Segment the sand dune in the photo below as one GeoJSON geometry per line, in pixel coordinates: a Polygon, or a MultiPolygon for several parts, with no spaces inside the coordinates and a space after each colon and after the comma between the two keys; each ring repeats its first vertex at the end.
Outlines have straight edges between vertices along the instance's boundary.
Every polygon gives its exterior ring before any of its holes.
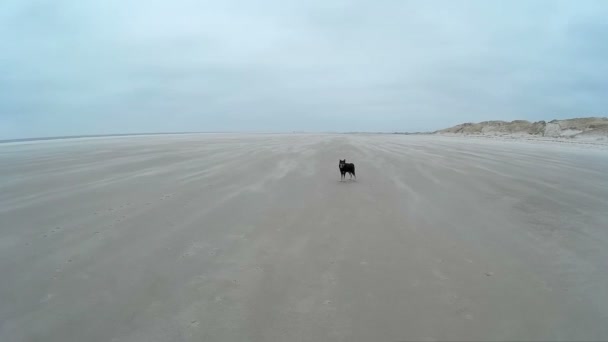
{"type": "Polygon", "coordinates": [[[436,134],[453,134],[466,135],[495,136],[541,138],[555,138],[568,141],[582,141],[602,143],[604,144],[608,143],[608,117],[589,117],[587,118],[578,118],[559,120],[531,122],[524,120],[515,120],[510,122],[502,121],[488,121],[477,123],[465,123],[437,131],[436,134]]]}
{"type": "Polygon", "coordinates": [[[370,135],[246,135],[206,134],[194,135],[121,137],[0,144],[0,341],[334,341],[477,340],[608,340],[608,229],[608,151],[561,144],[493,141],[435,136],[370,135]],[[343,158],[356,164],[358,181],[339,182],[338,160],[343,158]]]}

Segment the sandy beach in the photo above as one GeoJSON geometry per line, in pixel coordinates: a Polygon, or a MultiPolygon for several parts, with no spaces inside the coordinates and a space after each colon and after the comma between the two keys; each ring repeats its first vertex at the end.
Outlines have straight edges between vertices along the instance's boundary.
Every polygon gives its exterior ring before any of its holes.
{"type": "Polygon", "coordinates": [[[193,134],[79,139],[0,144],[0,342],[129,341],[344,341],[533,340],[608,340],[608,149],[601,146],[432,136],[297,134],[193,134]],[[356,163],[358,180],[340,182],[338,159],[356,163]]]}

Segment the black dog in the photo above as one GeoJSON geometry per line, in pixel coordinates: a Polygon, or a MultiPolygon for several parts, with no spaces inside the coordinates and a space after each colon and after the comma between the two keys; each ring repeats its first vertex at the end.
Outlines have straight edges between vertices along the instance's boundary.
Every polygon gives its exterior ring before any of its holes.
{"type": "Polygon", "coordinates": [[[355,165],[352,163],[346,163],[346,160],[339,160],[339,168],[341,175],[341,181],[344,179],[347,172],[351,175],[350,176],[351,180],[354,175],[356,180],[355,168],[355,165]]]}

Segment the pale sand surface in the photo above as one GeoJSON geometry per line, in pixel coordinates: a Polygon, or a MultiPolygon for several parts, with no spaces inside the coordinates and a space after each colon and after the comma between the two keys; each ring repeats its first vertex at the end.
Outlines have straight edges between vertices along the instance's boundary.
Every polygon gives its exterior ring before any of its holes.
{"type": "Polygon", "coordinates": [[[608,151],[553,143],[531,143],[431,136],[367,135],[249,135],[203,134],[100,138],[0,144],[0,341],[90,341],[391,341],[420,340],[608,340],[608,151]],[[338,158],[357,163],[357,182],[339,182],[338,158]]]}

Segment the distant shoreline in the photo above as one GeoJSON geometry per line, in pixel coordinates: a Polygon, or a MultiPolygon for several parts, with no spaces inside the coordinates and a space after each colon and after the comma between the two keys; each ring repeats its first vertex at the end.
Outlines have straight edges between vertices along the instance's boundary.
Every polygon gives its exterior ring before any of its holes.
{"type": "Polygon", "coordinates": [[[58,136],[46,137],[26,138],[8,139],[0,140],[0,144],[6,143],[25,142],[45,141],[58,140],[63,140],[85,138],[92,138],[115,137],[142,136],[157,135],[174,135],[197,134],[213,134],[236,133],[234,132],[158,132],[154,133],[129,133],[107,134],[76,135],[70,136],[58,136]]]}
{"type": "Polygon", "coordinates": [[[9,139],[0,140],[0,144],[18,142],[42,141],[49,140],[75,139],[84,138],[94,138],[117,137],[122,137],[142,135],[155,135],[178,134],[186,134],[205,133],[203,132],[170,132],[168,133],[129,133],[107,134],[95,134],[73,135],[68,135],[52,137],[27,138],[9,139]]]}
{"type": "Polygon", "coordinates": [[[433,132],[416,132],[412,133],[406,132],[307,132],[297,131],[275,132],[245,132],[223,131],[213,131],[209,132],[166,132],[144,133],[129,133],[107,134],[74,135],[66,136],[37,137],[35,138],[26,138],[8,139],[0,140],[0,144],[9,143],[28,142],[43,141],[62,140],[86,138],[122,137],[135,136],[166,135],[206,134],[399,134],[408,135],[431,134],[433,132]]]}

